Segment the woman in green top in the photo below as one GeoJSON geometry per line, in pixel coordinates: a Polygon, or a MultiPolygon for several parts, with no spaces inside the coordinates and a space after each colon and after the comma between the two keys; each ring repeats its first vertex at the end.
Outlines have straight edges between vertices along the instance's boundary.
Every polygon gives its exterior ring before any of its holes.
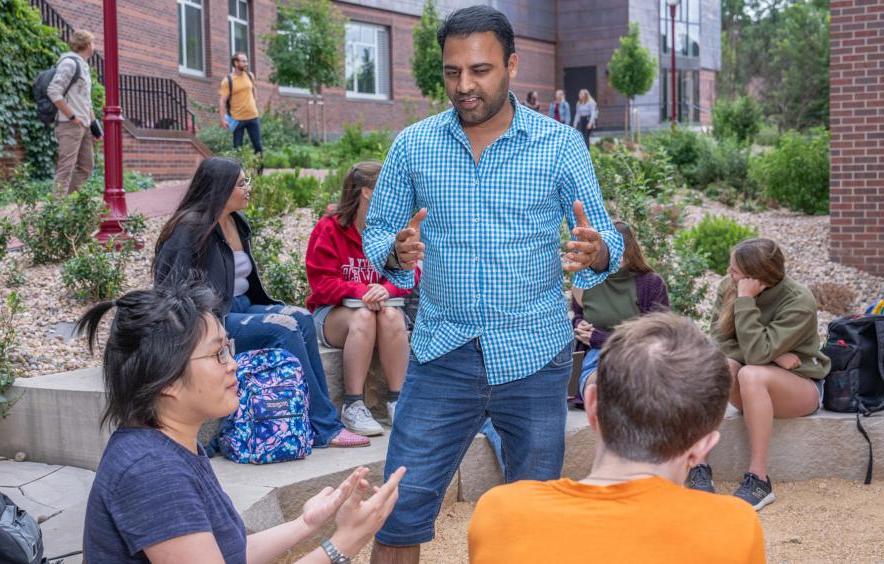
{"type": "MultiPolygon", "coordinates": [[[[713,314],[712,331],[723,353],[727,356],[733,379],[730,402],[743,412],[749,439],[751,455],[749,470],[734,495],[748,502],[757,510],[776,500],[766,471],[767,454],[774,418],[792,418],[810,415],[819,409],[822,403],[822,382],[830,367],[830,360],[821,353],[817,325],[817,304],[811,292],[785,274],[784,256],[777,243],[769,239],[757,238],[740,242],[732,251],[728,274],[720,285],[713,314]]],[[[691,469],[689,487],[714,492],[709,465],[701,464],[691,469]]]]}

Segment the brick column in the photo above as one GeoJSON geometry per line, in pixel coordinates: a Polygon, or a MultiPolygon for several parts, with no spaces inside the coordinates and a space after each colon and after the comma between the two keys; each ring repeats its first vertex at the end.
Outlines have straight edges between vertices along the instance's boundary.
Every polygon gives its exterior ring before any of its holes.
{"type": "Polygon", "coordinates": [[[830,257],[834,260],[880,276],[884,274],[884,0],[832,0],[830,36],[830,121],[831,129],[830,208],[831,218],[830,257]]]}

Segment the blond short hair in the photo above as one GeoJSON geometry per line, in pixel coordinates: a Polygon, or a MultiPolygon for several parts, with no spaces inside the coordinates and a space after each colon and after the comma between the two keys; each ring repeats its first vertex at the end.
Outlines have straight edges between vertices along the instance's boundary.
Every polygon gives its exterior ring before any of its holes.
{"type": "Polygon", "coordinates": [[[88,46],[94,42],[94,35],[90,32],[82,30],[79,30],[74,32],[69,43],[71,49],[75,52],[79,52],[85,50],[88,46]]]}

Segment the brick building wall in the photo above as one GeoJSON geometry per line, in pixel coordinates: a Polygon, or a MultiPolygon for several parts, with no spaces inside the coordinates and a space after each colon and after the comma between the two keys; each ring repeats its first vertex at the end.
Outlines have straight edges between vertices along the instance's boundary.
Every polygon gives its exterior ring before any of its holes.
{"type": "Polygon", "coordinates": [[[832,259],[879,275],[884,275],[884,130],[884,0],[831,0],[830,105],[831,147],[830,202],[831,223],[830,234],[830,255],[832,259]]]}

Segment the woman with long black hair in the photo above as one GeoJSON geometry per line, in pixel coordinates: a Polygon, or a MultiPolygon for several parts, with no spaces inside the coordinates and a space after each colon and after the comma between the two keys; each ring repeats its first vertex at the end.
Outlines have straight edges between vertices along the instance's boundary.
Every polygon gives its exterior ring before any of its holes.
{"type": "Polygon", "coordinates": [[[198,168],[179,206],[162,230],[157,240],[154,273],[155,285],[191,278],[196,274],[220,296],[219,313],[230,338],[234,339],[240,352],[262,348],[282,348],[296,355],[302,364],[310,396],[310,420],[315,433],[314,448],[368,446],[368,440],[345,429],[328,395],[325,373],[321,362],[313,319],[305,309],[286,305],[272,299],[262,285],[250,247],[250,228],[242,212],[247,206],[251,189],[249,181],[238,162],[232,159],[213,157],[203,161],[198,168]]]}

